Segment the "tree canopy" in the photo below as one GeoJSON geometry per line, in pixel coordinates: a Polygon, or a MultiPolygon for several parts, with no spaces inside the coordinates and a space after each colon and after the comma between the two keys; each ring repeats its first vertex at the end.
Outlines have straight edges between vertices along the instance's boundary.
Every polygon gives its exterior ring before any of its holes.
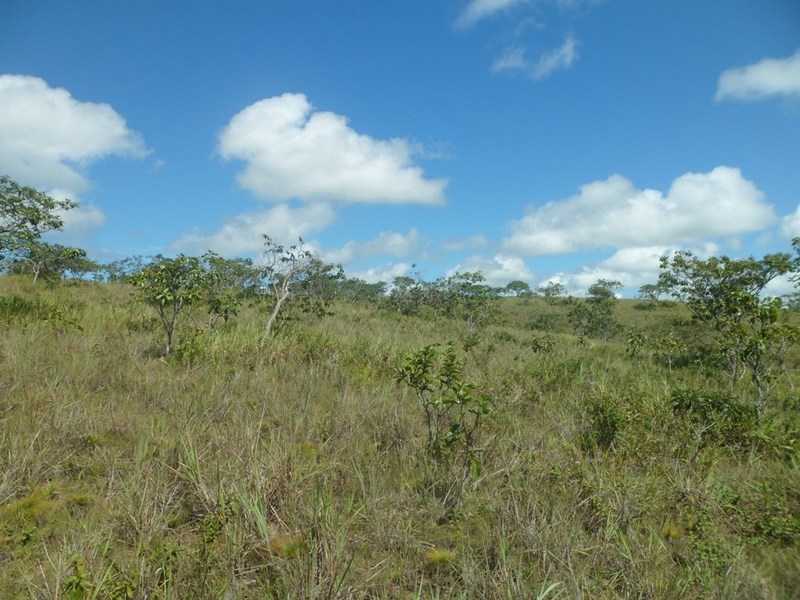
{"type": "Polygon", "coordinates": [[[22,250],[28,249],[39,240],[42,234],[49,231],[62,229],[64,224],[59,212],[76,208],[77,204],[70,200],[57,200],[46,194],[31,187],[23,186],[3,175],[0,179],[0,259],[12,256],[22,250]]]}

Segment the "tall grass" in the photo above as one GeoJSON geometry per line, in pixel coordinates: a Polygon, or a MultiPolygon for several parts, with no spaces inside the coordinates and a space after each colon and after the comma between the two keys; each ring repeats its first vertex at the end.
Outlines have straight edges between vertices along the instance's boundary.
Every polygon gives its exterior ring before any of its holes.
{"type": "MultiPolygon", "coordinates": [[[[162,332],[125,286],[81,283],[47,287],[3,276],[0,295],[15,299],[14,316],[0,322],[0,598],[793,598],[800,587],[800,488],[796,370],[781,381],[763,418],[733,440],[707,412],[693,420],[673,407],[676,389],[699,402],[713,393],[746,406],[751,394],[746,385],[689,360],[669,366],[649,342],[633,356],[624,334],[608,341],[581,341],[558,323],[564,308],[538,301],[503,300],[503,321],[482,331],[479,344],[466,352],[465,376],[498,405],[481,438],[483,469],[468,481],[454,510],[445,510],[455,475],[425,453],[426,427],[414,394],[397,383],[394,374],[404,355],[429,344],[466,341],[463,323],[403,316],[352,305],[335,306],[333,318],[286,322],[271,339],[262,339],[264,312],[250,307],[214,334],[186,321],[174,357],[161,358],[162,332]]],[[[643,311],[624,301],[617,318],[654,340],[681,308],[643,311]]]]}

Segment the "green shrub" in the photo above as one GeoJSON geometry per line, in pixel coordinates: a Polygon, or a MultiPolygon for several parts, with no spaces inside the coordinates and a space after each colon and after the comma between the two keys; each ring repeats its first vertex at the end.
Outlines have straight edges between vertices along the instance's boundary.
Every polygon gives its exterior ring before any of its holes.
{"type": "Polygon", "coordinates": [[[746,445],[749,435],[754,429],[757,423],[757,416],[753,407],[741,404],[725,393],[690,389],[680,389],[672,391],[671,398],[673,413],[692,425],[703,442],[711,442],[727,445],[746,445]]]}
{"type": "Polygon", "coordinates": [[[616,401],[609,398],[599,398],[591,401],[588,405],[587,409],[588,423],[581,435],[581,448],[588,453],[597,450],[607,450],[614,444],[624,424],[624,414],[616,401]]]}

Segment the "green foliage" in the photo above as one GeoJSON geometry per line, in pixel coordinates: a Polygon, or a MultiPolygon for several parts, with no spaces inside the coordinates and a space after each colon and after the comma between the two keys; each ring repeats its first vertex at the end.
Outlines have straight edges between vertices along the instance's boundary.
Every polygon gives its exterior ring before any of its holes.
{"type": "Polygon", "coordinates": [[[303,312],[321,316],[327,314],[327,308],[335,297],[339,281],[343,276],[342,266],[325,264],[314,252],[307,250],[301,238],[298,244],[287,247],[282,246],[265,234],[263,255],[264,263],[261,272],[267,294],[272,304],[270,316],[265,327],[265,336],[270,334],[286,303],[290,298],[294,298],[303,312]]]}
{"type": "Polygon", "coordinates": [[[546,354],[552,352],[556,344],[555,337],[549,334],[544,334],[546,335],[533,337],[530,342],[530,348],[535,353],[542,353],[546,354]]]}
{"type": "MultiPolygon", "coordinates": [[[[685,306],[642,313],[626,300],[615,301],[616,319],[650,340],[632,357],[627,334],[584,346],[564,343],[572,336],[549,334],[525,329],[532,318],[545,311],[563,318],[569,307],[509,297],[497,301],[498,319],[478,332],[479,350],[461,352],[463,320],[433,316],[433,306],[424,304],[422,318],[406,318],[336,294],[336,319],[302,319],[264,344],[262,307],[245,301],[215,333],[204,323],[209,291],[182,314],[172,360],[141,359],[153,340],[156,310],[132,300],[128,283],[34,286],[28,277],[0,277],[0,292],[13,316],[0,345],[0,596],[4,598],[66,598],[68,592],[99,598],[394,598],[403,597],[526,598],[794,598],[800,583],[800,458],[799,349],[787,348],[786,372],[775,382],[768,409],[755,424],[753,406],[719,374],[717,333],[690,320],[685,306]],[[465,400],[463,395],[442,418],[436,445],[428,442],[425,400],[444,409],[458,393],[457,379],[472,386],[469,397],[486,396],[499,408],[481,418],[472,437],[479,461],[470,461],[462,429],[450,429],[465,400]],[[82,330],[38,323],[37,304],[79,314],[82,330]],[[404,362],[431,343],[434,356],[416,362],[423,398],[399,375],[404,362]],[[654,342],[671,334],[684,346],[672,354],[672,373],[654,342]]],[[[475,416],[467,411],[460,424],[468,431],[475,416]]]]}
{"type": "Polygon", "coordinates": [[[199,258],[180,255],[174,259],[161,259],[149,265],[131,277],[131,281],[137,289],[141,300],[155,309],[166,334],[167,339],[165,353],[168,355],[172,353],[174,345],[174,336],[178,323],[179,317],[184,310],[200,302],[207,289],[208,275],[199,258]]]}
{"type": "Polygon", "coordinates": [[[30,299],[15,295],[11,296],[0,296],[0,321],[7,325],[20,321],[37,320],[45,320],[52,314],[53,308],[50,304],[40,299],[30,299]]]}
{"type": "Polygon", "coordinates": [[[624,413],[614,399],[605,397],[591,399],[588,404],[587,411],[588,423],[581,435],[581,446],[584,451],[606,450],[612,447],[624,423],[624,413]]]}
{"type": "Polygon", "coordinates": [[[649,283],[641,286],[638,291],[638,296],[640,299],[648,301],[652,305],[657,305],[660,301],[661,296],[665,294],[666,290],[663,284],[659,283],[649,283]]]}
{"type": "Polygon", "coordinates": [[[77,204],[69,200],[57,200],[33,188],[19,185],[7,176],[1,176],[0,181],[0,250],[0,260],[13,256],[20,251],[28,249],[39,241],[42,234],[49,231],[62,229],[63,221],[58,212],[75,208],[77,204]]]}
{"type": "Polygon", "coordinates": [[[622,283],[616,280],[603,279],[601,278],[589,287],[588,291],[588,295],[590,299],[598,301],[607,300],[613,300],[616,296],[616,292],[622,289],[622,283]]]}
{"type": "Polygon", "coordinates": [[[217,329],[220,319],[224,324],[237,315],[244,299],[253,294],[259,285],[260,273],[250,259],[225,259],[209,250],[202,257],[202,262],[207,274],[205,286],[204,299],[208,309],[209,319],[208,324],[212,331],[217,329]]]}
{"type": "Polygon", "coordinates": [[[505,291],[507,294],[511,294],[517,297],[522,297],[531,296],[532,292],[529,284],[523,281],[519,280],[515,280],[508,283],[505,287],[505,291]]]}
{"type": "Polygon", "coordinates": [[[800,267],[800,257],[793,258],[788,254],[772,254],[761,258],[731,259],[725,256],[701,260],[688,251],[681,251],[670,257],[662,257],[659,285],[675,297],[685,302],[695,322],[707,325],[716,335],[721,349],[727,357],[733,379],[741,367],[747,370],[756,389],[755,405],[759,415],[764,410],[767,398],[783,366],[788,348],[799,339],[800,331],[788,321],[780,299],[763,296],[764,288],[776,277],[797,272],[800,267]]]}
{"type": "Polygon", "coordinates": [[[435,282],[429,295],[428,299],[437,313],[452,318],[458,319],[466,322],[468,332],[474,332],[482,328],[496,317],[497,313],[496,301],[500,292],[485,283],[485,277],[479,272],[458,273],[435,282]]]}
{"type": "Polygon", "coordinates": [[[535,331],[558,332],[564,331],[568,325],[564,315],[553,312],[546,312],[544,313],[540,313],[534,316],[527,325],[527,328],[535,331]]]}
{"type": "Polygon", "coordinates": [[[634,357],[639,355],[645,347],[647,345],[648,339],[646,334],[640,331],[634,330],[629,330],[627,337],[627,352],[629,355],[634,357]]]}
{"type": "Polygon", "coordinates": [[[384,301],[388,286],[386,282],[369,283],[361,279],[343,277],[339,283],[337,294],[338,299],[346,302],[367,304],[368,305],[377,306],[384,301]]]}
{"type": "Polygon", "coordinates": [[[81,305],[76,303],[57,303],[41,298],[25,298],[17,295],[9,296],[0,295],[0,322],[8,327],[18,324],[23,324],[37,322],[45,322],[60,326],[73,326],[79,329],[78,318],[82,309],[81,305]]]}
{"type": "Polygon", "coordinates": [[[582,340],[587,337],[609,339],[619,332],[621,327],[614,317],[616,304],[615,291],[621,288],[621,282],[601,279],[589,287],[587,299],[570,298],[568,302],[569,307],[567,317],[575,334],[579,336],[582,340]]]}
{"type": "MultiPolygon", "coordinates": [[[[141,255],[135,255],[104,264],[98,265],[94,275],[95,281],[103,281],[111,283],[127,281],[134,275],[140,272],[146,267],[148,263],[148,259],[141,255]]],[[[161,256],[155,256],[150,262],[154,262],[164,258],[161,256]]]]}
{"type": "Polygon", "coordinates": [[[27,273],[32,274],[34,283],[41,279],[54,280],[63,278],[67,273],[71,273],[74,278],[81,278],[98,267],[95,263],[88,259],[85,250],[78,248],[40,242],[36,242],[19,251],[16,257],[9,265],[8,271],[12,273],[27,273]]]}
{"type": "Polygon", "coordinates": [[[548,282],[548,283],[538,288],[537,292],[549,302],[553,303],[558,299],[566,295],[567,291],[566,287],[562,284],[557,282],[548,282]]]}
{"type": "Polygon", "coordinates": [[[397,380],[413,388],[424,414],[427,428],[427,449],[435,459],[443,460],[458,456],[475,472],[479,471],[481,449],[477,446],[482,420],[494,412],[494,405],[488,395],[476,393],[474,386],[463,377],[464,360],[457,357],[454,346],[450,343],[442,351],[432,344],[406,356],[396,375],[397,380]]]}
{"type": "Polygon", "coordinates": [[[404,315],[420,315],[426,308],[433,317],[445,317],[462,321],[466,324],[467,336],[475,333],[496,319],[498,312],[497,301],[502,291],[486,284],[484,275],[479,272],[458,272],[448,277],[439,279],[433,282],[425,282],[418,272],[415,278],[404,276],[395,278],[386,305],[404,315]]]}
{"type": "Polygon", "coordinates": [[[697,438],[703,443],[709,442],[727,445],[744,445],[756,425],[756,415],[752,408],[741,404],[728,395],[721,392],[712,392],[686,388],[674,390],[671,395],[671,403],[674,414],[683,418],[693,429],[697,438]]]}

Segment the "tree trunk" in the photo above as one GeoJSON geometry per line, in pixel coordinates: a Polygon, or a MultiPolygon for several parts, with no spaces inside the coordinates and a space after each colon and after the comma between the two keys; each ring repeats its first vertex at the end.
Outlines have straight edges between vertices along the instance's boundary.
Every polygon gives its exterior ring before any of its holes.
{"type": "Polygon", "coordinates": [[[269,336],[280,311],[282,305],[289,295],[288,289],[282,289],[281,294],[277,297],[275,306],[266,325],[265,330],[265,336],[269,336]]]}

